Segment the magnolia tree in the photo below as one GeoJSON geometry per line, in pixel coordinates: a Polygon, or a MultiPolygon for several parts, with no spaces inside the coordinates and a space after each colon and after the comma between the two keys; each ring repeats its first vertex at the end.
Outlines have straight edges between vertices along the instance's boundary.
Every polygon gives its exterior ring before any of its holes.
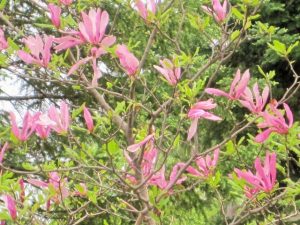
{"type": "Polygon", "coordinates": [[[295,121],[289,102],[300,88],[299,77],[290,55],[299,42],[287,46],[279,40],[272,40],[272,32],[267,25],[259,22],[259,9],[269,2],[261,0],[212,1],[172,0],[163,1],[155,0],[76,1],[68,0],[2,0],[0,4],[1,11],[0,50],[1,79],[21,80],[28,89],[25,96],[2,96],[1,100],[12,100],[17,107],[23,106],[19,112],[3,112],[1,125],[0,182],[0,216],[1,224],[233,224],[283,224],[290,221],[296,221],[298,215],[300,185],[292,175],[291,164],[299,165],[299,124],[295,121]],[[231,57],[243,42],[259,35],[270,35],[269,47],[273,55],[286,61],[293,75],[293,83],[280,97],[273,98],[278,84],[274,79],[274,72],[264,72],[262,68],[245,68],[243,62],[235,68],[229,66],[231,57]],[[253,29],[258,23],[263,29],[253,29]]]}

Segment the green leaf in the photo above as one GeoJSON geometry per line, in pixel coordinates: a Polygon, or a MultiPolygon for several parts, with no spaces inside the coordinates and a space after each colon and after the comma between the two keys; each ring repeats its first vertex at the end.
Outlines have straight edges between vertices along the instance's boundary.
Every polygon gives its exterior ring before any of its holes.
{"type": "Polygon", "coordinates": [[[0,54],[0,66],[5,67],[7,66],[7,62],[6,64],[7,59],[6,55],[2,54],[0,54]]]}
{"type": "Polygon", "coordinates": [[[5,7],[7,3],[7,0],[2,0],[0,3],[0,10],[3,10],[5,7]]]}
{"type": "Polygon", "coordinates": [[[95,204],[97,204],[97,196],[96,192],[92,191],[88,191],[87,195],[89,200],[93,202],[95,204]]]}
{"type": "Polygon", "coordinates": [[[41,28],[52,29],[55,27],[51,24],[46,24],[38,23],[34,23],[34,25],[41,28]]]}
{"type": "Polygon", "coordinates": [[[287,52],[286,45],[277,40],[274,40],[273,43],[273,45],[269,43],[268,44],[269,47],[275,51],[278,55],[283,56],[287,56],[288,53],[287,52]]]}
{"type": "Polygon", "coordinates": [[[267,76],[261,67],[258,65],[257,68],[258,66],[258,70],[266,79],[267,77],[267,76]]]}
{"type": "Polygon", "coordinates": [[[236,40],[239,36],[240,35],[240,31],[239,30],[235,30],[237,31],[232,32],[230,36],[231,41],[232,41],[236,40]]]}
{"type": "Polygon", "coordinates": [[[31,163],[24,162],[23,161],[22,166],[25,170],[30,170],[28,171],[35,170],[35,167],[30,164],[31,163]]]}
{"type": "Polygon", "coordinates": [[[10,221],[11,219],[10,214],[9,216],[8,212],[1,210],[0,215],[0,220],[6,221],[10,221]]]}
{"type": "Polygon", "coordinates": [[[117,107],[115,108],[115,112],[118,114],[122,114],[120,113],[125,112],[126,108],[126,106],[125,101],[121,101],[123,102],[117,102],[117,107]]]}
{"type": "Polygon", "coordinates": [[[287,54],[291,53],[291,52],[294,48],[298,46],[299,42],[298,40],[297,42],[296,42],[290,46],[289,46],[287,50],[287,54]]]}
{"type": "Polygon", "coordinates": [[[81,90],[81,86],[79,85],[72,85],[72,89],[75,90],[81,90]]]}
{"type": "Polygon", "coordinates": [[[243,3],[247,5],[254,6],[254,7],[259,5],[260,3],[260,1],[258,0],[243,0],[243,3]]]}
{"type": "Polygon", "coordinates": [[[83,103],[79,108],[72,111],[72,119],[74,119],[80,114],[83,112],[83,109],[85,105],[85,103],[83,103]]]}
{"type": "Polygon", "coordinates": [[[83,186],[79,184],[77,184],[76,183],[75,188],[80,194],[84,194],[85,192],[85,190],[83,186]]]}
{"type": "Polygon", "coordinates": [[[209,178],[209,183],[211,187],[216,188],[217,188],[219,183],[220,183],[221,179],[221,174],[218,170],[213,177],[209,178]]]}
{"type": "Polygon", "coordinates": [[[232,10],[233,15],[239,20],[244,20],[244,16],[237,8],[233,7],[232,10]]]}
{"type": "Polygon", "coordinates": [[[231,140],[227,142],[226,147],[226,154],[231,155],[235,152],[235,148],[234,144],[232,140],[231,140]]]}
{"type": "Polygon", "coordinates": [[[7,39],[8,43],[8,44],[12,50],[16,51],[20,49],[18,45],[10,38],[7,39]]]}
{"type": "Polygon", "coordinates": [[[271,80],[275,77],[276,73],[273,69],[272,71],[268,72],[267,75],[268,80],[271,80]]]}
{"type": "Polygon", "coordinates": [[[108,150],[111,155],[115,155],[120,152],[120,150],[119,146],[115,140],[110,141],[107,145],[108,146],[102,146],[105,148],[107,147],[108,150]]]}

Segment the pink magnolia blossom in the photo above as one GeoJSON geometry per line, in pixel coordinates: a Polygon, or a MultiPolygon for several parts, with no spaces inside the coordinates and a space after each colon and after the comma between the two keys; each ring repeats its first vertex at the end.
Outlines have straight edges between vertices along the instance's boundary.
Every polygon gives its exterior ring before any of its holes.
{"type": "Polygon", "coordinates": [[[186,171],[191,174],[198,177],[202,177],[206,178],[213,174],[215,168],[217,164],[219,155],[219,149],[217,149],[214,151],[214,155],[213,160],[210,155],[206,155],[206,157],[199,157],[195,160],[198,167],[198,169],[193,168],[195,167],[189,166],[187,167],[186,171]]]}
{"type": "Polygon", "coordinates": [[[154,65],[154,68],[160,72],[166,79],[169,83],[170,85],[175,86],[179,80],[181,75],[181,68],[177,67],[168,59],[163,59],[165,60],[160,60],[160,65],[161,63],[162,67],[154,65]]]}
{"type": "Polygon", "coordinates": [[[192,123],[189,129],[188,134],[188,140],[191,140],[192,138],[195,134],[197,130],[198,121],[201,117],[202,118],[210,120],[217,121],[223,120],[221,118],[211,113],[206,111],[206,110],[210,110],[216,107],[218,105],[212,102],[214,101],[211,99],[204,101],[200,101],[191,107],[191,108],[188,113],[188,116],[191,120],[192,118],[192,123]]]}
{"type": "Polygon", "coordinates": [[[58,51],[58,52],[62,50],[70,48],[75,46],[78,45],[85,43],[85,41],[81,36],[80,32],[76,31],[72,31],[68,32],[69,35],[57,38],[54,39],[54,42],[58,44],[58,45],[53,48],[58,51]]]}
{"type": "Polygon", "coordinates": [[[144,152],[142,164],[141,164],[144,176],[147,177],[153,172],[155,168],[155,164],[157,160],[158,154],[158,152],[156,148],[153,148],[148,151],[146,151],[144,152]]]}
{"type": "Polygon", "coordinates": [[[30,64],[36,64],[43,67],[47,67],[49,63],[51,58],[51,54],[50,50],[53,42],[53,37],[45,35],[43,39],[38,35],[34,36],[30,36],[24,39],[23,40],[28,48],[29,48],[31,52],[29,53],[26,52],[20,49],[17,53],[18,55],[25,63],[30,64]]]}
{"type": "Polygon", "coordinates": [[[89,132],[93,132],[94,128],[93,118],[92,117],[90,112],[88,108],[84,106],[83,111],[84,115],[84,119],[89,132]]]}
{"type": "Polygon", "coordinates": [[[12,132],[16,138],[20,141],[26,141],[31,135],[35,130],[36,126],[36,122],[37,118],[34,116],[33,116],[28,112],[26,113],[24,118],[23,121],[23,125],[21,129],[19,129],[17,124],[15,115],[12,111],[10,114],[10,116],[11,128],[12,132]]]}
{"type": "MultiPolygon", "coordinates": [[[[91,56],[89,56],[80,60],[72,66],[68,73],[68,75],[70,75],[74,73],[81,65],[85,65],[88,61],[92,61],[92,68],[93,66],[94,73],[91,85],[93,87],[97,87],[98,85],[98,79],[102,76],[101,72],[98,68],[97,63],[97,58],[106,53],[105,49],[101,47],[102,48],[98,48],[94,47],[91,50],[91,56]]],[[[109,44],[114,44],[112,43],[106,43],[109,44]]],[[[108,47],[108,45],[104,46],[107,47],[108,47]]]]}
{"type": "Polygon", "coordinates": [[[135,5],[137,9],[137,10],[141,17],[145,20],[147,20],[151,12],[154,16],[156,12],[156,4],[155,0],[147,0],[145,4],[142,0],[136,0],[135,5]]]}
{"type": "Polygon", "coordinates": [[[3,195],[2,198],[3,202],[4,200],[5,206],[7,209],[12,219],[12,220],[16,220],[17,216],[17,212],[15,200],[9,195],[3,195]]]}
{"type": "Polygon", "coordinates": [[[206,88],[205,91],[206,93],[218,96],[223,96],[228,98],[229,99],[233,100],[237,100],[243,95],[246,88],[248,84],[250,77],[250,75],[249,70],[246,70],[241,77],[241,71],[238,69],[234,78],[231,84],[229,93],[227,93],[221,90],[213,88],[206,88]]]}
{"type": "MultiPolygon", "coordinates": [[[[49,108],[48,115],[50,120],[51,120],[56,124],[50,124],[51,128],[57,132],[57,133],[62,134],[67,133],[69,128],[70,122],[69,108],[67,103],[63,101],[62,101],[60,105],[60,109],[58,109],[53,105],[49,108]]],[[[50,121],[49,121],[50,123],[52,122],[50,121]]]]}
{"type": "Polygon", "coordinates": [[[61,24],[60,19],[61,13],[61,9],[60,7],[55,5],[55,4],[50,3],[49,5],[48,3],[48,8],[50,12],[50,16],[52,23],[57,29],[59,28],[61,24]]]}
{"type": "Polygon", "coordinates": [[[79,23],[79,31],[71,31],[66,33],[70,34],[57,39],[56,37],[55,42],[59,44],[54,48],[58,51],[69,48],[73,47],[73,46],[85,43],[89,43],[96,46],[100,47],[104,46],[108,46],[115,42],[116,38],[113,36],[105,36],[105,32],[109,21],[109,16],[106,11],[102,11],[98,8],[99,9],[91,9],[87,15],[84,11],[81,13],[83,21],[79,23]]]}
{"type": "Polygon", "coordinates": [[[258,124],[258,127],[264,129],[262,128],[267,128],[262,132],[255,137],[255,141],[259,143],[261,143],[268,139],[269,135],[273,132],[280,134],[287,134],[289,130],[293,125],[293,114],[289,107],[286,103],[283,103],[284,108],[287,119],[287,121],[284,116],[284,115],[277,107],[270,104],[270,112],[266,111],[262,112],[261,114],[264,120],[264,121],[258,124]]]}
{"type": "Polygon", "coordinates": [[[100,9],[91,9],[88,15],[84,12],[82,12],[82,14],[83,22],[79,23],[79,28],[80,32],[86,41],[92,44],[97,44],[102,41],[104,37],[106,28],[108,24],[109,20],[109,16],[107,12],[106,11],[102,11],[102,13],[100,9]]]}
{"type": "Polygon", "coordinates": [[[223,5],[221,5],[220,0],[212,0],[212,8],[206,7],[208,6],[202,6],[202,9],[210,15],[212,15],[218,23],[219,23],[223,22],[226,18],[228,13],[227,11],[228,5],[228,1],[226,0],[224,0],[223,5]]]}
{"type": "Polygon", "coordinates": [[[276,180],[276,154],[267,152],[265,159],[264,165],[262,165],[260,159],[256,158],[254,165],[256,170],[256,174],[254,175],[250,170],[246,171],[242,171],[236,168],[235,167],[235,171],[239,178],[245,180],[250,186],[245,189],[245,192],[247,197],[251,197],[255,194],[260,191],[269,192],[273,190],[276,180]]]}
{"type": "Polygon", "coordinates": [[[245,185],[244,188],[244,192],[247,198],[252,199],[259,191],[259,189],[257,188],[252,188],[245,185]]]}
{"type": "Polygon", "coordinates": [[[134,76],[136,73],[138,69],[139,65],[139,60],[130,52],[129,51],[126,45],[118,45],[116,50],[116,54],[118,57],[122,66],[125,70],[128,75],[130,76],[134,76]]]}
{"type": "Polygon", "coordinates": [[[154,133],[149,135],[145,138],[145,139],[138,143],[128,146],[127,151],[131,152],[135,152],[143,146],[144,146],[148,143],[150,143],[150,145],[153,145],[154,137],[155,134],[154,133]]]}
{"type": "Polygon", "coordinates": [[[245,107],[255,114],[258,114],[262,112],[267,102],[269,94],[269,88],[267,85],[263,90],[262,95],[260,95],[259,88],[257,83],[255,83],[253,87],[253,95],[252,93],[250,89],[251,88],[246,87],[246,88],[243,95],[241,96],[241,100],[238,101],[245,107]],[[254,98],[253,96],[254,93],[254,98]]]}
{"type": "Polygon", "coordinates": [[[41,112],[39,112],[34,115],[38,118],[36,122],[35,133],[36,131],[37,137],[38,135],[41,139],[45,139],[49,137],[51,130],[51,126],[49,125],[55,125],[55,123],[49,119],[48,115],[44,114],[41,113],[41,112]]]}
{"type": "Polygon", "coordinates": [[[51,201],[56,203],[57,205],[70,195],[69,191],[67,187],[68,183],[67,178],[61,179],[61,178],[57,172],[50,172],[49,174],[49,178],[48,182],[41,181],[36,179],[28,179],[27,182],[35,186],[43,189],[51,187],[56,191],[55,195],[50,198],[47,203],[47,208],[49,211],[49,209],[51,205],[51,201]]]}
{"type": "Polygon", "coordinates": [[[0,156],[0,164],[2,164],[5,152],[8,148],[9,144],[8,146],[8,142],[6,142],[1,149],[0,156]]]}
{"type": "Polygon", "coordinates": [[[59,0],[61,4],[63,4],[67,6],[71,5],[73,0],[59,0]]]}
{"type": "MultiPolygon", "coordinates": [[[[141,166],[142,173],[145,179],[152,179],[149,176],[153,175],[155,167],[155,164],[157,160],[158,152],[156,148],[151,146],[151,148],[146,150],[143,155],[141,166]]],[[[127,153],[125,151],[125,156],[129,164],[132,168],[135,168],[133,161],[127,153]]],[[[132,183],[136,183],[137,182],[135,177],[130,175],[127,175],[127,177],[132,183]]]]}
{"type": "Polygon", "coordinates": [[[4,32],[0,27],[0,51],[3,50],[7,49],[8,47],[8,43],[5,37],[4,32]]]}
{"type": "MultiPolygon", "coordinates": [[[[160,189],[165,190],[171,187],[168,187],[173,184],[179,171],[182,167],[182,165],[180,164],[176,164],[173,168],[170,175],[169,182],[165,177],[165,165],[155,174],[153,176],[149,181],[149,184],[158,186],[160,189]]],[[[180,184],[187,179],[185,178],[187,177],[181,177],[183,178],[179,178],[175,183],[176,184],[180,184]]]]}

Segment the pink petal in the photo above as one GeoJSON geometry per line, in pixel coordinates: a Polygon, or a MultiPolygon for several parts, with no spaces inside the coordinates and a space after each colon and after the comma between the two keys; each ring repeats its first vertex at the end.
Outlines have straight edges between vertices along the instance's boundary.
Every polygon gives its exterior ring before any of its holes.
{"type": "Polygon", "coordinates": [[[98,79],[102,77],[102,73],[101,72],[98,68],[96,59],[94,56],[92,60],[93,64],[93,67],[94,73],[91,85],[93,86],[91,87],[97,87],[98,85],[98,79]]]}
{"type": "Polygon", "coordinates": [[[213,88],[206,88],[205,91],[206,93],[218,96],[223,96],[228,98],[232,98],[227,93],[221,90],[213,88]]]}
{"type": "Polygon", "coordinates": [[[271,183],[273,187],[276,181],[276,171],[277,173],[276,168],[276,153],[272,153],[272,154],[267,153],[268,156],[269,154],[269,161],[270,171],[271,183]]]}
{"type": "Polygon", "coordinates": [[[128,146],[127,151],[132,152],[136,152],[139,148],[143,146],[151,140],[155,139],[154,138],[154,135],[156,134],[152,134],[148,135],[145,139],[140,142],[139,143],[128,146]]]}
{"type": "Polygon", "coordinates": [[[142,18],[146,20],[147,18],[147,10],[144,3],[140,0],[137,0],[135,4],[138,10],[138,11],[142,18]]]}
{"type": "Polygon", "coordinates": [[[235,89],[235,94],[236,98],[238,98],[242,95],[246,88],[250,79],[250,75],[249,70],[248,68],[244,73],[235,89]]]}
{"type": "Polygon", "coordinates": [[[230,92],[229,92],[231,96],[234,94],[235,90],[236,87],[241,78],[241,74],[240,69],[238,69],[234,78],[231,84],[230,88],[230,92]]]}
{"type": "Polygon", "coordinates": [[[214,121],[219,121],[223,119],[211,113],[207,112],[205,112],[202,116],[203,118],[214,121]]]}
{"type": "Polygon", "coordinates": [[[15,200],[9,195],[5,195],[2,197],[6,207],[8,210],[12,219],[15,220],[16,220],[17,216],[17,212],[15,200]]]}
{"type": "MultiPolygon", "coordinates": [[[[170,177],[169,183],[173,183],[175,180],[178,173],[181,169],[184,166],[180,163],[177,164],[173,167],[171,172],[170,177]]],[[[186,177],[182,177],[184,178],[179,178],[176,182],[176,184],[181,184],[185,179],[186,181],[186,177]]]]}
{"type": "Polygon", "coordinates": [[[20,141],[20,135],[18,126],[17,126],[15,114],[12,112],[10,112],[10,118],[11,126],[12,126],[11,128],[12,132],[16,138],[18,138],[20,141]]]}
{"type": "Polygon", "coordinates": [[[93,27],[92,18],[89,17],[86,13],[82,12],[81,15],[82,15],[83,23],[80,24],[79,28],[83,36],[85,37],[86,41],[90,42],[91,43],[95,43],[94,38],[93,27]]]}
{"type": "Polygon", "coordinates": [[[263,89],[262,97],[263,105],[264,107],[268,99],[269,95],[269,91],[270,91],[268,86],[265,86],[264,91],[263,89]]]}
{"type": "Polygon", "coordinates": [[[60,22],[61,8],[51,3],[49,5],[48,3],[48,8],[50,12],[52,24],[57,28],[61,27],[60,26],[60,22]]]}
{"type": "Polygon", "coordinates": [[[64,101],[62,101],[60,105],[61,117],[63,125],[64,130],[67,131],[69,126],[70,121],[69,108],[68,104],[64,101]]]}
{"type": "Polygon", "coordinates": [[[27,182],[33,185],[41,188],[45,188],[48,187],[48,183],[35,179],[28,179],[27,182]]]}
{"type": "Polygon", "coordinates": [[[100,41],[103,38],[106,30],[106,28],[108,24],[109,20],[109,16],[107,12],[105,11],[104,10],[101,14],[100,27],[100,41]]]}
{"type": "Polygon", "coordinates": [[[291,128],[293,124],[293,114],[289,106],[285,103],[283,103],[285,111],[286,111],[286,115],[288,119],[289,123],[289,128],[291,128]]]}
{"type": "Polygon", "coordinates": [[[195,176],[201,177],[205,176],[203,174],[198,171],[198,170],[191,166],[188,166],[186,170],[187,172],[195,176]]]}
{"type": "Polygon", "coordinates": [[[50,52],[53,42],[53,37],[49,36],[45,36],[44,39],[45,42],[43,50],[43,59],[44,65],[42,66],[47,67],[50,61],[51,57],[51,50],[50,52]]]}
{"type": "Polygon", "coordinates": [[[219,156],[219,152],[220,152],[219,148],[218,148],[214,150],[214,157],[212,161],[212,165],[214,168],[217,164],[219,156]]]}
{"type": "Polygon", "coordinates": [[[19,50],[17,53],[17,54],[21,60],[22,60],[26,63],[28,64],[32,64],[34,60],[31,55],[26,52],[22,50],[19,50]]]}
{"type": "Polygon", "coordinates": [[[205,101],[200,101],[193,105],[192,108],[192,109],[196,109],[209,110],[214,108],[218,105],[217,104],[213,102],[213,99],[209,99],[205,101]]]}
{"type": "Polygon", "coordinates": [[[198,123],[198,119],[193,119],[190,127],[188,132],[188,136],[187,140],[190,141],[195,134],[197,130],[198,123]]]}
{"type": "Polygon", "coordinates": [[[94,125],[92,117],[90,111],[89,112],[88,108],[84,107],[83,111],[84,113],[84,117],[86,125],[90,133],[91,132],[92,132],[94,128],[94,125]]]}
{"type": "Polygon", "coordinates": [[[104,37],[102,41],[101,40],[101,45],[105,47],[109,47],[115,43],[116,41],[116,37],[111,35],[111,36],[104,37]]]}
{"type": "Polygon", "coordinates": [[[250,103],[252,102],[241,100],[238,101],[246,108],[250,111],[254,113],[255,111],[255,109],[254,109],[252,104],[250,103]]]}
{"type": "Polygon", "coordinates": [[[147,0],[147,6],[148,10],[152,12],[154,15],[156,12],[156,5],[155,0],[147,0]]]}
{"type": "Polygon", "coordinates": [[[255,142],[262,143],[267,139],[268,139],[269,135],[273,132],[272,131],[271,129],[267,129],[265,130],[259,134],[255,137],[255,142]]]}
{"type": "Polygon", "coordinates": [[[72,74],[77,70],[78,70],[79,67],[84,64],[90,60],[92,60],[92,57],[89,57],[82,59],[75,63],[70,69],[67,75],[71,75],[72,74]]]}
{"type": "Polygon", "coordinates": [[[5,152],[7,150],[8,146],[8,142],[6,142],[3,146],[0,153],[0,164],[2,164],[5,152]]]}
{"type": "MultiPolygon", "coordinates": [[[[268,191],[271,190],[271,185],[270,181],[267,177],[263,168],[261,164],[261,162],[259,158],[256,158],[255,163],[255,167],[257,172],[257,176],[262,180],[263,189],[264,191],[268,191]]],[[[264,165],[268,168],[269,170],[268,166],[269,165],[264,165]]],[[[268,161],[268,157],[267,156],[266,161],[268,161]]]]}

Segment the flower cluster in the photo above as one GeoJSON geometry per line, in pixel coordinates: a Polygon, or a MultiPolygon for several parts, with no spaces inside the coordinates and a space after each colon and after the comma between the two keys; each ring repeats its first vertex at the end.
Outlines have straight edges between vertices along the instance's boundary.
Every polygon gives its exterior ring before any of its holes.
{"type": "MultiPolygon", "coordinates": [[[[144,149],[142,161],[141,166],[141,171],[146,180],[148,185],[153,185],[158,187],[163,190],[168,190],[171,186],[169,185],[177,184],[181,184],[187,177],[182,177],[175,181],[177,175],[180,168],[182,168],[182,164],[178,163],[173,168],[170,175],[169,182],[165,177],[165,164],[159,170],[155,170],[155,166],[157,162],[158,152],[154,144],[155,139],[154,138],[154,134],[150,134],[145,138],[141,141],[139,143],[128,146],[127,151],[131,152],[135,152],[142,148],[144,149]]],[[[130,166],[134,169],[136,169],[133,159],[125,152],[125,156],[130,166]]],[[[138,183],[134,176],[128,175],[127,174],[127,178],[134,183],[138,183]]]]}
{"type": "Polygon", "coordinates": [[[287,121],[284,116],[281,109],[278,109],[279,105],[276,100],[272,100],[266,107],[268,101],[269,93],[269,87],[265,86],[261,94],[257,83],[254,84],[252,90],[247,86],[249,82],[250,78],[250,74],[247,69],[241,77],[240,69],[238,70],[231,84],[229,94],[221,90],[213,88],[206,88],[204,92],[217,96],[222,96],[227,98],[230,100],[237,100],[252,113],[262,118],[264,120],[258,124],[258,128],[266,129],[255,137],[255,141],[261,143],[265,141],[269,136],[273,132],[280,134],[287,134],[289,130],[293,125],[293,115],[289,107],[286,103],[283,103],[284,109],[287,119],[287,121]]]}
{"type": "Polygon", "coordinates": [[[239,178],[245,180],[248,184],[249,185],[244,187],[245,193],[248,198],[252,198],[254,195],[260,191],[267,192],[267,193],[273,190],[276,180],[276,154],[267,152],[265,159],[264,165],[263,167],[259,158],[256,158],[254,165],[256,170],[256,174],[255,175],[250,171],[242,171],[238,169],[234,169],[239,178]]]}
{"type": "Polygon", "coordinates": [[[49,109],[48,113],[46,114],[38,112],[33,115],[29,112],[26,113],[23,122],[22,128],[20,130],[16,121],[16,115],[12,112],[10,113],[10,117],[12,128],[12,132],[16,138],[20,141],[26,141],[34,132],[43,139],[47,138],[52,130],[53,130],[60,134],[65,134],[68,130],[70,121],[69,110],[67,103],[61,101],[60,108],[61,109],[57,109],[53,104],[49,109]]]}
{"type": "MultiPolygon", "coordinates": [[[[26,113],[24,117],[22,127],[20,128],[18,127],[15,114],[12,111],[10,114],[11,130],[15,137],[20,141],[27,141],[32,134],[35,133],[41,138],[44,139],[48,138],[52,130],[59,134],[66,134],[69,128],[71,119],[70,118],[69,107],[66,102],[62,101],[59,108],[56,108],[53,104],[49,109],[47,113],[37,112],[33,115],[29,112],[26,113]]],[[[90,112],[88,108],[84,107],[83,112],[84,119],[88,130],[91,133],[94,129],[94,125],[92,117],[90,112]]]]}
{"type": "MultiPolygon", "coordinates": [[[[197,157],[195,161],[196,165],[197,165],[198,169],[193,168],[195,167],[189,166],[185,169],[189,173],[194,176],[202,178],[207,178],[212,175],[213,175],[215,169],[217,165],[220,150],[219,149],[215,149],[214,151],[214,155],[213,160],[210,155],[206,155],[206,157],[197,157]]],[[[184,166],[184,164],[180,164],[183,166],[184,166]]]]}

